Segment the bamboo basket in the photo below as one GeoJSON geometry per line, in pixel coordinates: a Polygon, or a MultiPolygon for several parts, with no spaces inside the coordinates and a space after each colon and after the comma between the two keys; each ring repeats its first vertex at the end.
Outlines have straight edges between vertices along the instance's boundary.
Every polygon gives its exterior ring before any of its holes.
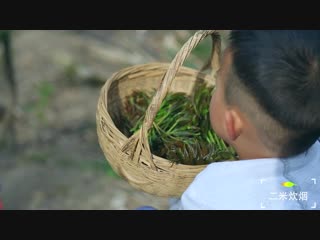
{"type": "Polygon", "coordinates": [[[207,165],[192,165],[174,164],[168,160],[152,154],[148,142],[148,131],[152,126],[153,121],[158,111],[163,100],[168,92],[184,92],[192,96],[196,82],[205,82],[212,86],[216,83],[213,74],[206,74],[200,71],[182,66],[185,60],[193,49],[205,38],[210,35],[213,41],[211,56],[208,62],[207,66],[211,66],[213,70],[218,69],[221,44],[220,38],[218,32],[214,30],[200,30],[195,33],[183,46],[172,61],[171,63],[160,63],[158,62],[132,66],[121,70],[113,74],[106,82],[101,90],[98,102],[96,114],[97,131],[99,144],[104,154],[106,159],[117,174],[123,178],[132,186],[137,189],[150,194],[162,197],[180,197],[199,172],[204,169],[207,165]],[[125,97],[131,95],[134,90],[150,91],[157,88],[156,93],[147,109],[142,127],[138,132],[128,138],[120,131],[115,123],[119,124],[121,118],[121,114],[124,110],[125,97]]]}

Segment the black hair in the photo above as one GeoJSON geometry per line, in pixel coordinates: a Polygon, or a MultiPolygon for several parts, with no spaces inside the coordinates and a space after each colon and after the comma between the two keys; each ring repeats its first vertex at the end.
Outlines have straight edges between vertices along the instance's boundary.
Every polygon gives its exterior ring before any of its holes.
{"type": "Polygon", "coordinates": [[[282,128],[287,129],[290,133],[283,144],[282,151],[283,155],[292,155],[300,153],[308,149],[320,136],[320,31],[316,30],[236,30],[231,32],[230,37],[230,43],[233,54],[233,67],[235,74],[241,83],[249,93],[268,115],[272,117],[282,128]]]}

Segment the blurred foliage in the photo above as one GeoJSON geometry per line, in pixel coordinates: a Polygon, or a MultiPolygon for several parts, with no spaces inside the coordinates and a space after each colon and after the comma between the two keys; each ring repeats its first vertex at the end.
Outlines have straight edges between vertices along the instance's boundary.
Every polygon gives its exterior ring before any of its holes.
{"type": "Polygon", "coordinates": [[[12,30],[0,30],[0,40],[4,40],[2,39],[7,38],[11,31],[12,30]]]}
{"type": "Polygon", "coordinates": [[[96,87],[101,88],[105,81],[102,79],[96,74],[92,72],[88,71],[88,69],[84,66],[79,65],[75,63],[69,63],[64,67],[62,77],[64,83],[70,86],[73,86],[77,84],[80,85],[86,85],[90,87],[96,87]]]}
{"type": "Polygon", "coordinates": [[[77,72],[77,68],[76,64],[72,63],[71,63],[67,65],[66,65],[64,70],[65,80],[68,83],[72,85],[73,84],[76,82],[76,79],[78,75],[77,72]]]}
{"type": "Polygon", "coordinates": [[[46,82],[42,82],[37,86],[38,94],[38,100],[36,103],[35,107],[37,115],[41,120],[45,120],[45,112],[54,93],[55,89],[52,83],[48,82],[44,81],[46,82]]]}
{"type": "Polygon", "coordinates": [[[45,122],[46,120],[46,111],[55,92],[55,86],[50,82],[46,81],[42,81],[36,86],[35,91],[36,89],[35,96],[35,101],[26,105],[25,110],[29,112],[34,112],[37,117],[40,121],[45,122]]]}
{"type": "Polygon", "coordinates": [[[24,164],[25,163],[33,163],[37,164],[44,165],[50,164],[53,158],[55,159],[54,162],[64,168],[72,168],[77,167],[75,168],[80,169],[83,171],[91,170],[103,172],[109,177],[120,179],[120,178],[113,170],[109,164],[105,159],[89,159],[86,161],[77,161],[70,156],[61,157],[53,157],[54,155],[54,151],[56,150],[44,150],[38,149],[40,150],[36,152],[34,151],[27,153],[26,152],[24,164]]]}
{"type": "MultiPolygon", "coordinates": [[[[190,55],[185,61],[184,66],[196,69],[198,69],[202,68],[210,56],[211,48],[211,40],[209,37],[201,41],[195,48],[194,48],[190,54],[190,55]]],[[[187,38],[179,36],[176,37],[176,47],[174,48],[172,47],[167,49],[168,56],[173,59],[177,53],[186,42],[190,36],[191,38],[192,34],[194,34],[195,31],[190,31],[189,30],[190,34],[187,38]]]]}

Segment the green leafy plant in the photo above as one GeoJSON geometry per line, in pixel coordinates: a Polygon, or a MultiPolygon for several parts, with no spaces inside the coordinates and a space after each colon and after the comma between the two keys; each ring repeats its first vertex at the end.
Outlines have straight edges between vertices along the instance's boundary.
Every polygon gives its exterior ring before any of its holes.
{"type": "MultiPolygon", "coordinates": [[[[175,163],[193,165],[206,164],[217,161],[236,160],[236,152],[219,137],[216,134],[211,127],[209,119],[209,104],[214,87],[208,87],[204,82],[197,85],[194,95],[192,97],[180,92],[173,93],[169,92],[163,101],[157,114],[154,120],[153,125],[149,132],[148,137],[149,142],[152,153],[156,155],[167,159],[175,163]]],[[[155,91],[148,93],[140,91],[136,91],[127,97],[125,107],[125,125],[126,131],[132,134],[140,129],[144,119],[145,113],[155,93],[155,91]]]]}

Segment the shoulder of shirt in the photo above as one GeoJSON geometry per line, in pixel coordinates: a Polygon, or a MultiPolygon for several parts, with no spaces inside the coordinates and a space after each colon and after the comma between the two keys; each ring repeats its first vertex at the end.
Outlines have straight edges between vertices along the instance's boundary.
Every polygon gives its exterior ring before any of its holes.
{"type": "Polygon", "coordinates": [[[258,209],[259,199],[262,199],[267,191],[264,186],[260,184],[260,180],[266,178],[271,179],[274,181],[282,176],[283,169],[283,165],[279,159],[261,159],[257,160],[243,160],[235,162],[222,162],[209,164],[203,171],[199,173],[189,187],[182,196],[182,202],[185,209],[230,209],[249,208],[256,204],[258,209]]]}
{"type": "MultiPolygon", "coordinates": [[[[181,209],[259,209],[261,200],[266,198],[270,192],[280,187],[280,182],[286,180],[284,176],[286,162],[294,164],[296,162],[300,164],[300,167],[310,165],[312,169],[315,169],[315,164],[318,164],[319,159],[313,164],[314,161],[310,163],[308,159],[317,158],[320,152],[320,145],[317,141],[307,152],[291,158],[285,159],[274,158],[234,161],[228,161],[209,164],[203,171],[198,174],[194,180],[183,194],[181,198],[181,209]],[[262,184],[264,180],[269,184],[262,184]]],[[[274,208],[283,209],[284,206],[273,206],[274,208]]],[[[309,172],[309,168],[303,168],[309,172]]]]}

